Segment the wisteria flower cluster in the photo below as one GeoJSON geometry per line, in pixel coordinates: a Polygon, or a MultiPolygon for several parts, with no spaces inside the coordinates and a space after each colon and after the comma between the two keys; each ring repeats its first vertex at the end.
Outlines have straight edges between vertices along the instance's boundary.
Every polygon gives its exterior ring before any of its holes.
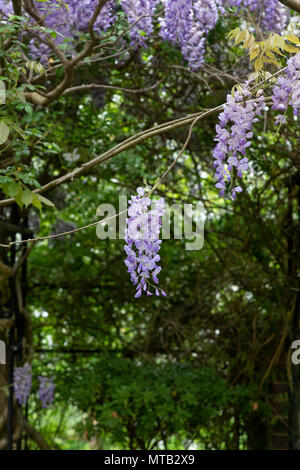
{"type": "MultiPolygon", "coordinates": [[[[24,405],[26,404],[31,391],[32,385],[32,371],[31,367],[29,363],[26,363],[22,366],[14,368],[13,383],[14,389],[14,393],[20,405],[24,405]]],[[[52,404],[54,397],[55,384],[53,383],[54,377],[49,378],[41,376],[38,376],[39,381],[39,385],[38,396],[42,403],[42,407],[45,408],[52,404]]]]}
{"type": "MultiPolygon", "coordinates": [[[[43,2],[34,2],[36,8],[42,17],[46,26],[49,28],[59,32],[55,39],[56,44],[61,44],[67,38],[75,37],[80,32],[84,32],[88,31],[88,24],[98,3],[98,0],[83,0],[79,2],[75,0],[65,0],[62,4],[43,2]]],[[[102,8],[94,24],[94,31],[99,35],[102,31],[106,32],[113,23],[115,19],[115,7],[116,5],[114,0],[109,0],[102,8]]],[[[31,54],[34,59],[39,59],[44,65],[48,61],[51,51],[47,45],[33,38],[30,42],[30,48],[31,54]]],[[[72,45],[69,44],[69,52],[72,52],[72,45]]]]}
{"type": "Polygon", "coordinates": [[[14,393],[20,405],[26,404],[27,401],[30,394],[32,383],[32,374],[31,367],[29,363],[25,363],[22,367],[16,367],[14,370],[13,380],[14,386],[14,393]]]}
{"type": "Polygon", "coordinates": [[[297,53],[295,56],[290,58],[287,62],[287,66],[284,75],[280,76],[277,81],[277,85],[273,89],[272,99],[273,103],[272,109],[282,112],[276,118],[275,124],[283,124],[286,120],[285,115],[288,105],[292,106],[294,115],[298,115],[300,107],[300,53],[297,53]]]}
{"type": "Polygon", "coordinates": [[[162,217],[164,213],[164,199],[162,198],[152,203],[150,198],[145,194],[145,190],[140,187],[137,190],[137,196],[131,196],[130,205],[128,209],[127,227],[125,231],[125,244],[124,248],[127,255],[125,262],[131,277],[131,281],[136,287],[136,292],[135,297],[138,298],[144,293],[149,296],[153,295],[152,290],[158,296],[161,294],[166,296],[165,292],[156,285],[160,282],[157,277],[162,268],[157,264],[160,260],[159,252],[161,243],[160,236],[160,230],[162,223],[162,217]]]}
{"type": "Polygon", "coordinates": [[[190,0],[163,0],[164,10],[164,17],[159,18],[161,29],[160,35],[166,40],[179,45],[182,51],[183,56],[188,62],[191,69],[197,69],[203,65],[204,60],[206,37],[209,32],[214,28],[218,20],[219,12],[224,13],[221,1],[207,0],[198,0],[194,1],[190,0]]]}
{"type": "Polygon", "coordinates": [[[287,27],[289,19],[289,13],[288,9],[277,0],[225,0],[225,5],[238,7],[238,10],[248,10],[255,15],[255,20],[262,29],[266,31],[272,31],[278,33],[280,33],[287,27]]]}
{"type": "MultiPolygon", "coordinates": [[[[160,36],[174,44],[178,44],[184,57],[192,69],[196,69],[202,66],[204,60],[206,36],[215,26],[218,20],[219,14],[225,11],[223,7],[224,0],[119,0],[109,0],[102,8],[93,28],[97,34],[107,31],[116,21],[118,11],[122,8],[129,27],[129,34],[131,41],[131,45],[140,46],[146,46],[146,42],[153,32],[155,23],[158,27],[160,36]],[[164,13],[157,20],[157,11],[164,13]]],[[[60,44],[67,38],[76,38],[79,32],[87,32],[89,21],[97,4],[97,0],[66,0],[62,3],[54,2],[46,2],[34,1],[35,6],[44,20],[45,26],[59,32],[55,39],[56,43],[60,44]]],[[[48,45],[33,38],[30,42],[30,49],[32,57],[46,64],[51,53],[48,45]]],[[[0,5],[0,11],[8,15],[13,13],[10,1],[2,0],[3,5],[0,5]]],[[[68,42],[68,52],[74,54],[72,42],[68,42]]]]}
{"type": "Polygon", "coordinates": [[[121,5],[127,17],[127,20],[130,28],[129,33],[131,39],[131,43],[136,45],[145,46],[146,44],[146,39],[152,34],[153,30],[153,18],[152,18],[159,0],[121,0],[121,5]]]}
{"type": "Polygon", "coordinates": [[[237,176],[241,178],[244,171],[248,170],[248,160],[246,156],[246,150],[251,144],[251,139],[253,135],[252,130],[253,123],[259,120],[257,117],[265,107],[265,102],[263,93],[260,89],[255,99],[249,99],[251,96],[247,83],[232,94],[227,94],[227,101],[223,111],[219,116],[219,124],[216,125],[216,139],[217,143],[213,151],[214,161],[214,165],[218,182],[215,186],[220,190],[220,196],[224,196],[227,184],[230,183],[231,187],[232,199],[236,199],[236,193],[243,191],[240,185],[235,186],[231,185],[233,169],[235,169],[237,176]]]}
{"type": "Polygon", "coordinates": [[[47,377],[42,376],[38,376],[39,384],[38,396],[42,403],[42,408],[47,408],[53,403],[54,397],[55,384],[53,383],[54,378],[53,376],[49,378],[47,377]]]}
{"type": "MultiPolygon", "coordinates": [[[[280,33],[288,24],[289,17],[288,10],[277,0],[133,0],[108,0],[102,8],[95,22],[94,27],[96,34],[107,31],[116,21],[118,11],[122,9],[128,22],[131,45],[140,46],[145,46],[154,29],[154,24],[158,24],[162,38],[174,44],[178,44],[191,69],[195,70],[203,66],[207,35],[216,25],[220,14],[224,14],[224,7],[234,6],[241,10],[249,9],[251,13],[255,15],[259,25],[263,30],[272,31],[280,33]],[[157,19],[157,14],[162,10],[162,15],[157,19]]],[[[97,0],[66,0],[62,3],[33,1],[35,6],[43,18],[46,26],[59,32],[55,40],[59,44],[67,38],[73,38],[78,36],[78,32],[87,32],[89,22],[97,4],[97,0]]],[[[38,59],[43,63],[47,63],[51,51],[45,43],[32,39],[30,43],[30,51],[34,59],[38,59]]],[[[0,7],[0,11],[8,15],[13,13],[10,1],[2,0],[0,7]]],[[[74,53],[72,43],[68,43],[69,53],[74,53]]]]}

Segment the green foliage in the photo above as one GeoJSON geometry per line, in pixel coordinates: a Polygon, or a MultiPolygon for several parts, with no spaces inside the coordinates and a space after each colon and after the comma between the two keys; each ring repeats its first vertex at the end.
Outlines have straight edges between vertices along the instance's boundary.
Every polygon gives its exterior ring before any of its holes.
{"type": "Polygon", "coordinates": [[[154,364],[147,361],[137,361],[118,357],[114,358],[104,357],[82,369],[79,377],[74,368],[69,376],[63,375],[61,379],[71,387],[70,399],[81,409],[86,411],[95,419],[96,425],[88,424],[90,434],[97,434],[110,436],[113,442],[118,442],[121,447],[140,448],[155,448],[160,440],[166,441],[173,435],[178,435],[184,431],[187,439],[197,439],[200,427],[207,427],[209,423],[229,401],[229,392],[225,382],[212,369],[206,368],[199,369],[190,364],[163,363],[154,364]]]}

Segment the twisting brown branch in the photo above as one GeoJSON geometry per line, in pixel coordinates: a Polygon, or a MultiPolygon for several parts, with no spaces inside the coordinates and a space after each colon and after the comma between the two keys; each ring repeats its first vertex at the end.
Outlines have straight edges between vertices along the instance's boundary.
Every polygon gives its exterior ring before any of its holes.
{"type": "MultiPolygon", "coordinates": [[[[17,240],[6,245],[4,244],[0,244],[1,249],[2,248],[10,248],[14,245],[18,244],[31,243],[48,239],[52,239],[71,234],[90,228],[91,228],[99,224],[103,224],[127,212],[127,209],[116,214],[101,221],[94,222],[84,226],[64,232],[63,232],[56,234],[41,237],[31,238],[24,240],[17,240]]],[[[30,254],[29,249],[28,251],[27,249],[28,253],[26,257],[30,254]]]]}
{"type": "Polygon", "coordinates": [[[202,116],[200,115],[194,119],[189,129],[189,131],[185,142],[181,150],[177,156],[172,163],[163,174],[157,181],[151,192],[155,190],[161,183],[163,180],[168,174],[176,164],[180,157],[182,156],[186,149],[191,138],[192,132],[194,127],[201,118],[202,116]]]}
{"type": "MultiPolygon", "coordinates": [[[[119,154],[128,149],[149,138],[192,123],[195,119],[200,120],[211,116],[222,111],[224,104],[208,110],[205,110],[162,124],[141,132],[131,137],[95,158],[66,174],[46,184],[39,189],[33,191],[40,194],[50,190],[66,182],[71,181],[75,178],[87,172],[87,171],[119,154]]],[[[285,67],[267,79],[253,86],[250,91],[254,93],[255,89],[260,85],[270,80],[285,70],[285,67]]],[[[11,198],[0,201],[0,207],[9,205],[15,202],[15,198],[11,198]]]]}
{"type": "MultiPolygon", "coordinates": [[[[21,267],[28,257],[33,248],[34,244],[31,245],[31,246],[27,248],[24,254],[17,260],[12,269],[12,276],[16,276],[15,275],[19,269],[21,267]]],[[[26,243],[25,239],[24,242],[26,243]]]]}
{"type": "MultiPolygon", "coordinates": [[[[90,37],[89,41],[81,52],[75,56],[72,60],[68,60],[65,55],[50,36],[47,37],[47,42],[49,46],[64,66],[64,77],[60,83],[51,91],[46,94],[46,96],[43,96],[36,92],[29,92],[24,94],[27,101],[43,106],[46,106],[56,99],[69,87],[72,82],[73,76],[73,69],[81,60],[90,54],[97,42],[97,39],[93,30],[95,22],[103,7],[108,0],[98,0],[98,3],[88,24],[88,30],[90,37]]],[[[32,0],[24,0],[24,8],[31,17],[34,18],[39,25],[45,26],[44,21],[36,9],[32,0]]]]}
{"type": "Polygon", "coordinates": [[[120,91],[127,93],[140,94],[153,90],[159,86],[164,80],[165,76],[163,78],[158,81],[154,84],[148,87],[139,89],[133,89],[125,88],[117,86],[101,84],[85,84],[77,86],[72,87],[65,90],[63,94],[68,94],[73,92],[89,90],[100,89],[104,89],[120,91]]]}
{"type": "MultiPolygon", "coordinates": [[[[0,248],[11,248],[13,245],[26,243],[30,242],[34,243],[38,241],[57,238],[66,235],[75,233],[95,226],[99,224],[105,224],[110,220],[115,218],[127,212],[127,208],[117,214],[106,218],[101,221],[94,222],[84,226],[64,232],[52,235],[23,240],[18,240],[10,243],[6,245],[0,244],[0,248]]],[[[191,137],[192,133],[194,127],[200,119],[201,115],[193,120],[190,126],[186,140],[182,148],[179,153],[175,159],[172,163],[157,181],[152,189],[147,194],[149,197],[151,194],[163,180],[173,168],[186,149],[191,137]]],[[[33,244],[26,252],[24,256],[17,262],[13,268],[13,275],[16,271],[25,260],[33,247],[33,244]]]]}
{"type": "Polygon", "coordinates": [[[300,0],[279,0],[282,4],[290,8],[295,11],[300,13],[300,0]]]}
{"type": "Polygon", "coordinates": [[[40,433],[34,428],[30,425],[26,419],[24,419],[24,428],[29,437],[37,444],[41,451],[42,450],[51,450],[51,448],[40,433]]]}
{"type": "MultiPolygon", "coordinates": [[[[133,136],[118,144],[111,149],[96,157],[88,162],[83,164],[72,171],[48,183],[41,188],[33,192],[43,193],[66,182],[70,181],[105,161],[109,160],[113,157],[149,138],[179,127],[187,125],[193,122],[196,118],[203,119],[211,116],[219,112],[223,109],[223,105],[219,106],[210,110],[206,110],[162,124],[141,132],[133,136]]],[[[13,198],[0,201],[0,207],[9,205],[15,202],[15,198],[13,198]]]]}
{"type": "MultiPolygon", "coordinates": [[[[35,6],[33,2],[33,0],[24,0],[24,8],[27,13],[36,21],[38,25],[44,27],[46,26],[42,16],[40,15],[35,6]]],[[[47,43],[48,45],[55,54],[64,65],[67,66],[68,62],[68,61],[65,55],[57,45],[51,36],[47,36],[47,43]]]]}

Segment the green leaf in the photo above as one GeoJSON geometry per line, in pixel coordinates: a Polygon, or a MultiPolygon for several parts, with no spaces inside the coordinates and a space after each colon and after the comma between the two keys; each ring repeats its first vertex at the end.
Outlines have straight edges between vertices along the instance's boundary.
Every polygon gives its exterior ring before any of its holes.
{"type": "Polygon", "coordinates": [[[41,210],[42,206],[42,204],[36,193],[31,193],[33,194],[32,201],[32,205],[36,207],[40,210],[41,210]]]}
{"type": "Polygon", "coordinates": [[[3,184],[13,182],[13,179],[8,176],[0,175],[0,184],[3,184]]]}
{"type": "Polygon", "coordinates": [[[51,207],[55,207],[55,205],[50,200],[39,194],[35,193],[39,200],[46,205],[50,206],[51,207]]]}
{"type": "Polygon", "coordinates": [[[6,100],[6,88],[5,83],[2,79],[0,82],[0,104],[5,104],[6,100]]]}
{"type": "Polygon", "coordinates": [[[15,197],[20,193],[22,192],[22,188],[20,185],[13,181],[14,182],[11,182],[3,184],[2,188],[4,192],[4,193],[10,197],[15,197]]]}
{"type": "Polygon", "coordinates": [[[29,207],[27,206],[32,203],[33,198],[33,194],[30,190],[26,189],[22,192],[21,197],[21,201],[24,203],[25,207],[29,207]]]}
{"type": "Polygon", "coordinates": [[[5,122],[1,121],[0,122],[0,145],[4,144],[8,138],[10,129],[9,128],[5,122]]]}

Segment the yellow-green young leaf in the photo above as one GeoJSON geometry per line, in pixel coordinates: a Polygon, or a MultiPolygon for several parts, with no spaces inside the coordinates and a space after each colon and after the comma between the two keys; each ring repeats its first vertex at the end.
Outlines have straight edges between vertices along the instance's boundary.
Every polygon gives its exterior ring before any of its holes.
{"type": "Polygon", "coordinates": [[[236,28],[233,30],[232,30],[228,33],[227,34],[227,35],[230,39],[235,38],[238,33],[240,32],[240,28],[236,27],[238,28],[236,28]]]}
{"type": "Polygon", "coordinates": [[[33,193],[32,201],[32,205],[36,207],[40,210],[41,210],[42,206],[42,204],[36,193],[33,193]]]}
{"type": "Polygon", "coordinates": [[[255,46],[256,43],[255,42],[254,36],[251,34],[249,34],[249,35],[245,41],[244,44],[244,48],[248,48],[249,49],[254,46],[255,46]]]}
{"type": "Polygon", "coordinates": [[[247,37],[247,32],[249,37],[249,34],[247,30],[243,30],[239,32],[235,38],[234,46],[235,45],[236,45],[240,43],[247,37]]]}
{"type": "Polygon", "coordinates": [[[21,196],[21,200],[25,207],[28,207],[29,203],[30,205],[33,199],[33,194],[29,189],[25,189],[22,193],[21,196]]]}
{"type": "Polygon", "coordinates": [[[0,145],[4,144],[8,138],[10,129],[6,123],[2,121],[0,121],[0,145]]]}
{"type": "Polygon", "coordinates": [[[269,57],[269,58],[276,59],[275,55],[270,50],[266,50],[268,51],[265,51],[265,55],[269,57]]]}
{"type": "Polygon", "coordinates": [[[265,58],[264,61],[264,62],[269,63],[271,63],[278,67],[280,67],[280,64],[274,59],[269,59],[265,58]]]}
{"type": "Polygon", "coordinates": [[[23,206],[22,195],[22,191],[16,195],[15,198],[16,203],[22,208],[23,206]]]}
{"type": "Polygon", "coordinates": [[[18,99],[20,101],[24,103],[26,102],[26,99],[24,93],[17,89],[16,92],[16,96],[18,99]]]}
{"type": "Polygon", "coordinates": [[[0,82],[0,104],[5,104],[6,100],[6,88],[5,83],[2,79],[0,82]]]}
{"type": "Polygon", "coordinates": [[[51,201],[43,196],[37,193],[36,194],[36,195],[40,201],[46,205],[53,207],[55,207],[55,206],[52,201],[51,201]]]}
{"type": "Polygon", "coordinates": [[[288,40],[294,44],[299,45],[300,45],[300,40],[293,34],[288,34],[283,37],[288,40]]]}
{"type": "Polygon", "coordinates": [[[284,56],[284,54],[282,54],[279,50],[279,49],[274,46],[270,47],[269,49],[279,55],[284,56]]]}
{"type": "Polygon", "coordinates": [[[275,46],[276,44],[279,48],[284,49],[285,43],[284,38],[277,34],[275,34],[275,46]]]}
{"type": "Polygon", "coordinates": [[[274,34],[272,35],[271,35],[268,42],[270,43],[271,48],[273,48],[273,47],[277,49],[279,47],[280,47],[281,42],[280,39],[281,39],[279,35],[274,34]]]}
{"type": "Polygon", "coordinates": [[[259,46],[255,46],[249,50],[250,57],[250,61],[254,60],[257,56],[260,51],[260,50],[259,46]]]}
{"type": "Polygon", "coordinates": [[[258,72],[262,69],[263,65],[263,57],[260,56],[255,62],[254,65],[255,71],[258,72]]]}
{"type": "Polygon", "coordinates": [[[259,73],[257,72],[252,72],[249,76],[248,81],[251,82],[258,79],[259,77],[259,73]]]}
{"type": "Polygon", "coordinates": [[[290,53],[296,53],[300,52],[300,49],[294,46],[293,46],[286,44],[285,44],[283,49],[290,53]]]}

